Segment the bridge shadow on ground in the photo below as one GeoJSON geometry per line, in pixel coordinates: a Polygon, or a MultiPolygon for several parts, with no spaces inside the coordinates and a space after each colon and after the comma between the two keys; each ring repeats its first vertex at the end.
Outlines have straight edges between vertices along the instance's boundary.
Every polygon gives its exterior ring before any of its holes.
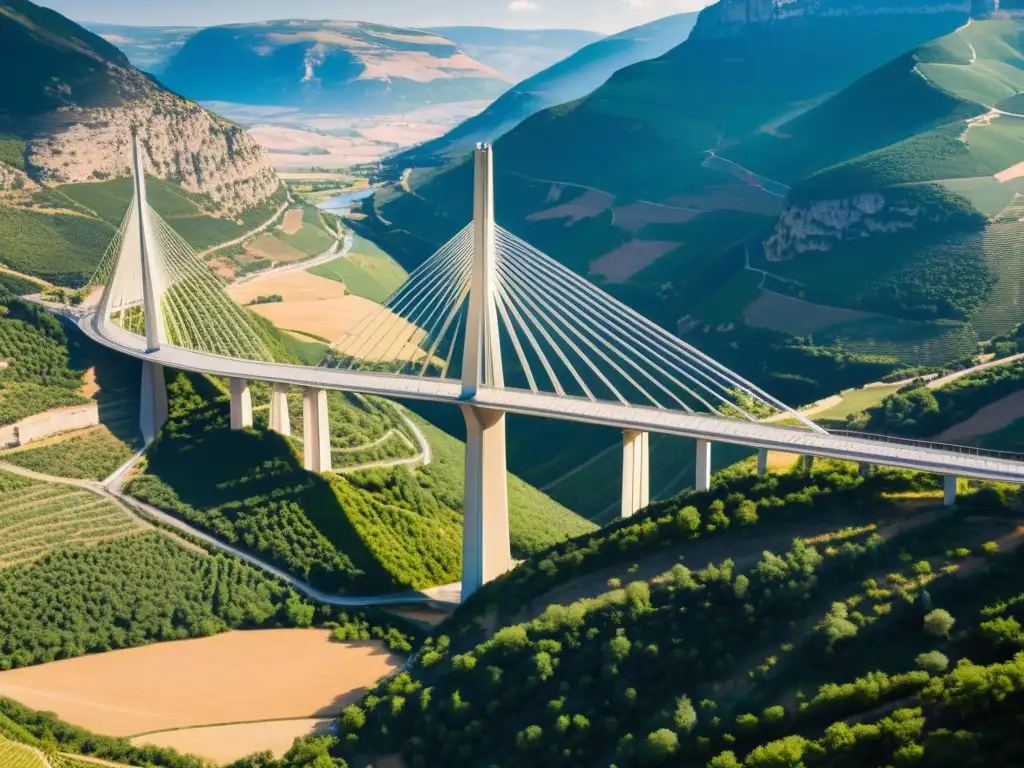
{"type": "Polygon", "coordinates": [[[248,550],[325,591],[357,594],[396,591],[412,586],[385,568],[351,521],[349,512],[363,502],[350,487],[305,470],[288,440],[275,433],[256,430],[231,431],[229,427],[229,403],[223,395],[207,378],[177,374],[169,384],[170,420],[149,452],[146,474],[132,479],[126,490],[154,506],[182,518],[229,543],[248,550]]]}
{"type": "Polygon", "coordinates": [[[127,444],[137,447],[142,446],[142,437],[139,426],[139,414],[141,362],[130,356],[119,354],[92,341],[79,330],[67,323],[62,323],[68,339],[69,356],[72,367],[86,372],[86,393],[97,402],[100,422],[116,437],[127,444]]]}

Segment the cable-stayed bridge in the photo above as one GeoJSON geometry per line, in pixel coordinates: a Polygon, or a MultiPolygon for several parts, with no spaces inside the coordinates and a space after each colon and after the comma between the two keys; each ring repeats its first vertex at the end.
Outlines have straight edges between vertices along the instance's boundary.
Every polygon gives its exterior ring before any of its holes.
{"type": "Polygon", "coordinates": [[[304,387],[304,465],[313,472],[331,470],[326,390],[335,390],[448,403],[461,407],[467,423],[463,597],[510,568],[505,450],[505,414],[514,413],[607,426],[623,430],[622,513],[628,516],[648,504],[649,433],[654,432],[697,439],[697,489],[709,488],[713,441],[759,448],[759,471],[765,471],[767,450],[915,469],[945,475],[946,504],[955,503],[957,477],[1024,483],[1024,461],[974,450],[828,433],[763,390],[635,312],[494,222],[492,152],[488,145],[477,148],[473,221],[419,267],[388,301],[350,328],[318,368],[277,362],[260,323],[228,296],[221,282],[185,242],[147,204],[141,154],[135,138],[135,192],[132,203],[92,282],[104,286],[98,303],[79,317],[79,326],[98,343],[143,360],[141,427],[150,442],[167,418],[167,398],[162,369],[166,366],[230,379],[232,429],[252,426],[249,380],[272,383],[270,427],[289,435],[287,386],[304,387]]]}

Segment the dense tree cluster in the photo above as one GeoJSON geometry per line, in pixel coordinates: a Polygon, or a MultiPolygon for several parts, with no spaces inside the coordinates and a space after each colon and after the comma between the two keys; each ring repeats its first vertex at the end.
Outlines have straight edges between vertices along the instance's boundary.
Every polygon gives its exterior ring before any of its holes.
{"type": "Polygon", "coordinates": [[[66,337],[59,322],[36,305],[20,300],[0,287],[0,360],[7,364],[0,368],[0,425],[10,424],[50,408],[80,404],[87,401],[77,392],[82,383],[82,374],[70,367],[66,337]]]}
{"type": "Polygon", "coordinates": [[[870,500],[874,504],[884,505],[881,494],[934,489],[938,487],[934,478],[896,470],[882,470],[865,479],[850,465],[821,462],[809,477],[800,472],[759,478],[742,467],[715,475],[713,488],[707,493],[687,491],[668,501],[653,503],[647,510],[631,518],[620,520],[595,532],[555,546],[525,562],[472,597],[462,607],[457,617],[463,626],[473,617],[496,611],[500,616],[514,617],[537,596],[571,580],[600,570],[614,563],[635,560],[700,537],[718,535],[746,526],[779,524],[870,500]]]}
{"type": "Polygon", "coordinates": [[[323,607],[315,611],[288,588],[238,560],[222,555],[200,556],[159,533],[148,533],[103,543],[84,550],[62,549],[32,564],[0,570],[0,670],[161,641],[207,636],[230,629],[275,626],[309,626],[326,622],[343,628],[347,637],[369,639],[373,636],[388,640],[396,649],[410,650],[408,638],[386,626],[371,626],[366,618],[323,607]]]}

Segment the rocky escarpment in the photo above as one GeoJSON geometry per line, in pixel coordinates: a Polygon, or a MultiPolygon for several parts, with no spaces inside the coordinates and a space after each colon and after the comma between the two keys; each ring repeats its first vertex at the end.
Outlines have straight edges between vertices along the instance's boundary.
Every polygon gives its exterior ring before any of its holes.
{"type": "Polygon", "coordinates": [[[942,210],[925,205],[902,194],[871,191],[833,200],[820,200],[798,205],[790,204],[783,211],[772,233],[763,243],[765,256],[768,261],[777,262],[786,261],[809,253],[825,253],[834,249],[842,242],[906,230],[915,230],[924,224],[942,221],[944,217],[942,210]]]}
{"type": "Polygon", "coordinates": [[[37,186],[24,172],[6,165],[0,161],[0,194],[8,192],[16,192],[35,188],[37,186]]]}
{"type": "Polygon", "coordinates": [[[64,115],[63,126],[53,134],[28,141],[27,170],[32,177],[44,183],[64,183],[92,181],[131,174],[131,128],[139,125],[147,171],[155,176],[176,181],[188,192],[209,195],[220,213],[231,215],[263,202],[279,187],[279,181],[265,151],[239,127],[226,122],[193,103],[162,90],[155,89],[144,98],[111,108],[69,110],[64,115]]]}
{"type": "MultiPolygon", "coordinates": [[[[206,195],[213,201],[208,214],[232,215],[265,201],[278,189],[280,183],[265,151],[239,128],[205,111],[202,107],[171,92],[133,66],[118,48],[56,13],[26,0],[0,0],[0,64],[9,74],[9,88],[0,87],[0,134],[9,134],[27,145],[24,155],[27,178],[42,185],[98,181],[131,173],[131,128],[138,125],[145,145],[147,172],[176,182],[189,192],[206,195]]],[[[0,189],[28,188],[28,179],[10,169],[0,175],[0,189]]]]}
{"type": "Polygon", "coordinates": [[[722,0],[702,11],[691,39],[717,39],[741,36],[750,26],[767,24],[805,17],[824,17],[904,14],[971,13],[973,0],[938,0],[934,2],[918,0],[722,0]]]}

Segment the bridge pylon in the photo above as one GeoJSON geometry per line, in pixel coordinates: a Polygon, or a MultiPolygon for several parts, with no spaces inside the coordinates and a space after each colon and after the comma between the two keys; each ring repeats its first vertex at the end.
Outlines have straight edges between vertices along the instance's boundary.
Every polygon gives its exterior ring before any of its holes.
{"type": "Polygon", "coordinates": [[[490,145],[480,144],[475,151],[474,242],[462,369],[462,398],[467,402],[462,408],[467,427],[463,550],[462,595],[463,601],[478,588],[510,569],[512,565],[508,521],[505,413],[499,410],[480,408],[471,404],[481,386],[504,387],[497,308],[497,255],[494,204],[493,153],[490,145]]]}

